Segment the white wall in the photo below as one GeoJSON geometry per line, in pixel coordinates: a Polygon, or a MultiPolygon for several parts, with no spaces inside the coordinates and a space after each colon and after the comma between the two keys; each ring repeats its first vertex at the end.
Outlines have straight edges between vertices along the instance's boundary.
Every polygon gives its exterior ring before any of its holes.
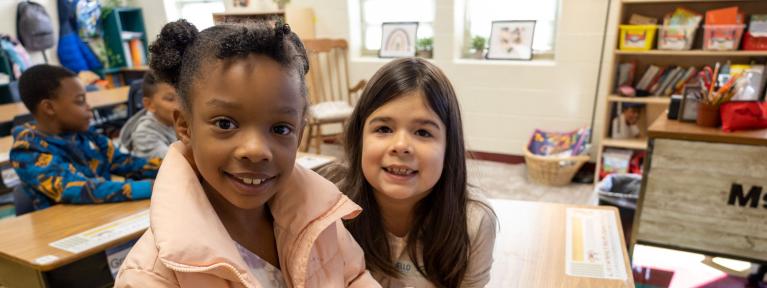
{"type": "MultiPolygon", "coordinates": [[[[4,34],[8,34],[16,38],[16,6],[19,1],[11,0],[0,0],[0,33],[4,34]]],[[[58,39],[59,27],[58,23],[59,23],[56,5],[56,0],[36,0],[36,2],[44,6],[53,23],[54,32],[56,39],[58,39]]],[[[45,63],[41,53],[42,52],[30,52],[30,57],[33,64],[45,63]]],[[[59,63],[55,52],[56,46],[51,49],[47,50],[49,62],[55,64],[59,63]]]]}
{"type": "MultiPolygon", "coordinates": [[[[497,61],[463,60],[456,59],[460,52],[462,30],[463,0],[438,0],[436,10],[433,62],[444,70],[456,88],[462,107],[467,146],[470,150],[521,155],[530,136],[535,128],[564,131],[589,126],[591,118],[597,80],[607,1],[603,0],[561,0],[559,21],[555,45],[556,60],[552,61],[515,62],[497,61]]],[[[349,25],[359,23],[358,19],[353,19],[359,8],[353,7],[357,0],[294,0],[290,4],[313,7],[316,15],[316,32],[318,37],[334,37],[350,39],[353,52],[361,45],[357,28],[349,25]]],[[[381,59],[354,57],[350,66],[353,83],[356,79],[369,78],[387,61],[381,59]]],[[[601,127],[601,113],[597,113],[595,129],[601,127]]]]}

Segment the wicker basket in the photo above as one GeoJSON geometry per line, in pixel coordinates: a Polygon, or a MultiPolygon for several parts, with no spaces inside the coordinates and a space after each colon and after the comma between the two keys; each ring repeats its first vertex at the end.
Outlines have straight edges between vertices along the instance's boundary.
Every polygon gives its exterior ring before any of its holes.
{"type": "Polygon", "coordinates": [[[551,157],[534,155],[525,147],[525,159],[527,167],[528,179],[531,182],[544,185],[553,186],[563,186],[568,185],[581,166],[590,160],[590,157],[585,155],[580,156],[560,157],[551,157]]]}

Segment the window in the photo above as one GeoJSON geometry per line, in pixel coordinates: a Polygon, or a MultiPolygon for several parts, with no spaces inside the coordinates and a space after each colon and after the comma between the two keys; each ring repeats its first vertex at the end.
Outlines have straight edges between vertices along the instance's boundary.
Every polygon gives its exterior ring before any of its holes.
{"type": "Polygon", "coordinates": [[[195,25],[198,30],[202,30],[213,26],[214,25],[212,13],[217,13],[224,12],[225,8],[223,0],[176,0],[176,7],[178,12],[176,15],[180,18],[186,19],[186,20],[195,25]]]}
{"type": "Polygon", "coordinates": [[[536,20],[533,42],[533,51],[534,57],[544,55],[549,55],[548,59],[553,56],[558,6],[558,0],[537,0],[533,1],[525,0],[466,0],[466,26],[464,48],[464,53],[468,55],[471,44],[471,39],[476,36],[484,37],[489,42],[492,21],[497,20],[536,20]]]}
{"type": "Polygon", "coordinates": [[[432,38],[434,34],[433,24],[435,13],[435,0],[360,0],[362,28],[361,30],[363,42],[362,55],[375,55],[379,49],[381,44],[382,32],[381,24],[384,22],[411,22],[415,21],[419,22],[417,33],[417,39],[432,38]]]}

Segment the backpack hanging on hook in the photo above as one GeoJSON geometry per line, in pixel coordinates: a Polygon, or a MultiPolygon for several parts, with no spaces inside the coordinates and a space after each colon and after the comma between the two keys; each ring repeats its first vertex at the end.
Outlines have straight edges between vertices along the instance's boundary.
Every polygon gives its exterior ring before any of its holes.
{"type": "Polygon", "coordinates": [[[17,28],[17,37],[27,51],[41,51],[47,64],[47,56],[44,51],[53,47],[55,42],[52,21],[50,17],[43,6],[37,3],[26,0],[18,3],[17,8],[16,26],[17,28]]]}

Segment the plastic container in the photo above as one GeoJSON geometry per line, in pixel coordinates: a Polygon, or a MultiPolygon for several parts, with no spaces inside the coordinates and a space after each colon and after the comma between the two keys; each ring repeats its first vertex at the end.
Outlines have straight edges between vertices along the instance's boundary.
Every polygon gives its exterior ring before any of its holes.
{"type": "Polygon", "coordinates": [[[745,26],[746,25],[704,25],[704,35],[703,50],[736,50],[740,47],[740,42],[745,26]]]}
{"type": "Polygon", "coordinates": [[[627,51],[646,51],[652,49],[658,25],[620,25],[620,38],[619,49],[627,51]]]}
{"type": "Polygon", "coordinates": [[[657,45],[659,50],[690,50],[692,47],[697,29],[697,25],[672,25],[668,26],[660,26],[658,33],[658,41],[657,45]]]}
{"type": "Polygon", "coordinates": [[[767,35],[761,35],[757,36],[747,31],[744,36],[743,43],[743,50],[767,50],[767,35]]]}

